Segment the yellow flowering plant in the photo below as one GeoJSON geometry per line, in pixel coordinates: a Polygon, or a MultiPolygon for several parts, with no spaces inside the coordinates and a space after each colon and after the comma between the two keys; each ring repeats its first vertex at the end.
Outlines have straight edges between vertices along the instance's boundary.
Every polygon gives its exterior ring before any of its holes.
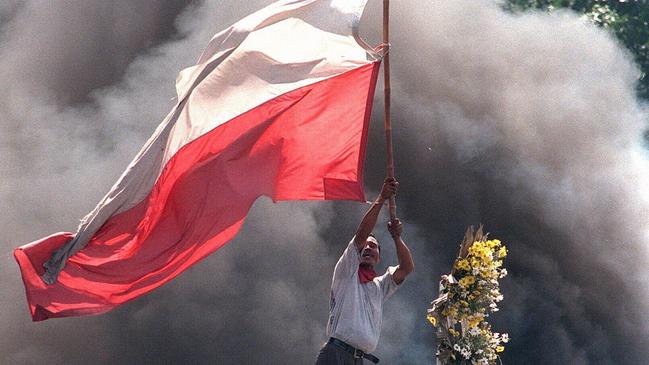
{"type": "Polygon", "coordinates": [[[498,311],[497,303],[504,299],[499,289],[499,280],[508,274],[503,265],[503,260],[507,255],[507,247],[498,239],[488,239],[488,234],[483,234],[483,229],[481,225],[476,232],[471,226],[467,231],[460,247],[460,251],[450,274],[442,276],[439,297],[432,302],[427,314],[428,321],[437,328],[438,348],[437,354],[438,364],[469,365],[492,365],[499,361],[499,353],[504,351],[504,344],[509,341],[508,334],[493,333],[490,325],[486,320],[490,313],[498,311]]]}

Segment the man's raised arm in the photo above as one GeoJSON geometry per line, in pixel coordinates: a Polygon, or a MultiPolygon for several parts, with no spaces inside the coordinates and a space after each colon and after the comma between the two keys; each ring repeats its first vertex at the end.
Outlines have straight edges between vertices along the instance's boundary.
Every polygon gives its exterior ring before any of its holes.
{"type": "Polygon", "coordinates": [[[358,250],[362,249],[368,237],[374,228],[376,224],[380,211],[385,201],[397,193],[399,183],[393,178],[386,178],[382,187],[381,192],[364,216],[357,230],[354,241],[358,250]]]}
{"type": "Polygon", "coordinates": [[[394,241],[399,264],[392,276],[394,282],[398,285],[404,281],[407,275],[411,273],[414,269],[414,264],[411,253],[409,249],[401,238],[401,236],[403,229],[403,225],[398,218],[388,223],[388,229],[394,241]]]}

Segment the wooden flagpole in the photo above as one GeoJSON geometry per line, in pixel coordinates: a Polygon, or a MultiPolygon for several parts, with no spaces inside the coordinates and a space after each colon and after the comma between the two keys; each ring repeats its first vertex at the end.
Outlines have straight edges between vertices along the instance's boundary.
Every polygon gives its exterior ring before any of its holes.
{"type": "MultiPolygon", "coordinates": [[[[391,109],[390,100],[391,96],[390,75],[390,53],[388,47],[388,51],[384,57],[383,61],[384,73],[384,125],[386,140],[387,162],[387,178],[394,178],[394,170],[393,151],[392,138],[391,115],[390,116],[391,109]]],[[[389,47],[389,0],[383,0],[383,43],[389,47]]],[[[390,220],[396,219],[396,203],[394,195],[389,201],[390,220]]]]}

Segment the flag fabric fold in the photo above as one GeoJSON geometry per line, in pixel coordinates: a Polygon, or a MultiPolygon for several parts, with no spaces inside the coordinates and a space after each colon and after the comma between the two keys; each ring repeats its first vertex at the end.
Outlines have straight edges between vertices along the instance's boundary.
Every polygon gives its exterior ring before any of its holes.
{"type": "Polygon", "coordinates": [[[275,3],[243,19],[213,37],[197,64],[180,72],[176,85],[179,100],[110,191],[82,221],[76,233],[62,232],[20,247],[14,251],[24,282],[32,320],[102,313],[159,287],[226,243],[236,235],[254,201],[262,195],[275,200],[363,200],[362,172],[372,100],[381,56],[364,45],[358,36],[358,24],[367,0],[284,0],[275,3]]]}

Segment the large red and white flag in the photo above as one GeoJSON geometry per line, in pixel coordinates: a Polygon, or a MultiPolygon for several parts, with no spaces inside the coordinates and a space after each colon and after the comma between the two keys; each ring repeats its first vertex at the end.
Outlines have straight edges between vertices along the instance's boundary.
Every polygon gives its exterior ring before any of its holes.
{"type": "Polygon", "coordinates": [[[362,171],[372,99],[381,55],[367,47],[357,35],[358,24],[367,0],[282,0],[243,19],[213,37],[196,65],[181,71],[176,84],[178,102],[105,197],[83,220],[76,233],[59,233],[15,249],[14,255],[20,267],[32,320],[102,313],[161,286],[232,239],[241,226],[253,202],[263,194],[275,200],[323,200],[328,199],[363,200],[362,171]]]}

